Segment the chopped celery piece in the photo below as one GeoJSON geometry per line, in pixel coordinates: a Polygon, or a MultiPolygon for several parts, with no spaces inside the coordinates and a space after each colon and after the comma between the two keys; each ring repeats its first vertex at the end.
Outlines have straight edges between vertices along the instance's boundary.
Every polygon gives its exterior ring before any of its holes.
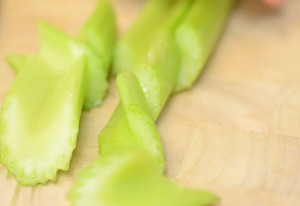
{"type": "Polygon", "coordinates": [[[179,0],[169,7],[165,15],[160,16],[156,28],[145,19],[138,20],[139,24],[144,23],[145,27],[134,25],[132,30],[121,41],[117,47],[115,66],[117,67],[115,72],[123,71],[117,78],[117,84],[120,97],[120,102],[104,130],[99,134],[99,149],[102,156],[90,167],[81,174],[75,184],[70,194],[70,198],[74,206],[87,205],[126,206],[194,206],[209,205],[218,202],[218,197],[207,192],[182,188],[164,178],[161,174],[164,168],[163,152],[155,122],[172,92],[181,90],[192,84],[201,70],[201,61],[206,60],[213,47],[233,0],[179,0]],[[134,37],[143,29],[148,32],[138,38],[134,37]],[[197,52],[198,47],[207,51],[197,52]],[[152,29],[155,30],[151,35],[147,33],[152,29]],[[146,43],[142,41],[145,34],[146,43]],[[216,11],[212,6],[216,4],[216,11]],[[192,51],[187,51],[190,46],[192,51]]]}
{"type": "Polygon", "coordinates": [[[168,32],[163,32],[157,36],[157,40],[142,63],[138,65],[133,69],[132,74],[128,73],[122,74],[117,78],[117,83],[121,101],[111,118],[105,129],[100,133],[99,140],[99,145],[100,153],[104,155],[115,152],[124,148],[142,148],[152,155],[156,162],[159,170],[163,172],[164,166],[163,154],[161,146],[160,138],[156,129],[155,122],[169,95],[171,94],[173,87],[176,83],[179,66],[179,52],[173,39],[168,32]],[[129,78],[128,81],[124,79],[129,78]]]}
{"type": "Polygon", "coordinates": [[[134,150],[130,152],[126,151],[112,155],[105,156],[100,158],[94,163],[83,171],[80,175],[74,186],[69,194],[72,206],[97,206],[101,205],[110,206],[196,206],[205,206],[219,202],[218,197],[206,191],[185,188],[171,181],[164,177],[156,170],[156,166],[152,162],[152,158],[143,152],[134,150]]]}
{"type": "MultiPolygon", "coordinates": [[[[48,63],[39,58],[35,59],[29,63],[27,68],[20,71],[9,92],[4,102],[0,125],[1,155],[1,159],[11,174],[21,183],[25,185],[33,185],[39,183],[45,183],[49,180],[54,180],[58,170],[68,170],[72,152],[75,148],[82,105],[84,94],[84,85],[85,81],[84,76],[85,61],[84,57],[79,56],[72,60],[69,67],[61,67],[53,69],[48,63]]],[[[65,54],[60,54],[63,58],[65,54]]]]}
{"type": "Polygon", "coordinates": [[[171,94],[177,82],[180,58],[178,49],[173,37],[173,31],[176,25],[180,20],[190,5],[190,1],[183,0],[173,6],[165,19],[161,28],[154,34],[153,41],[147,50],[142,52],[143,54],[135,64],[131,70],[130,70],[137,80],[135,89],[129,84],[129,80],[118,82],[118,88],[122,102],[118,106],[104,130],[99,134],[99,148],[101,155],[109,154],[124,148],[142,148],[152,155],[159,170],[163,171],[165,166],[164,161],[162,148],[156,126],[155,122],[168,98],[171,94]],[[145,100],[147,107],[141,105],[137,98],[131,100],[131,105],[135,105],[135,111],[125,103],[131,97],[129,90],[132,90],[133,93],[139,93],[145,100]],[[137,91],[142,89],[142,94],[137,91]]]}
{"type": "MultiPolygon", "coordinates": [[[[113,9],[108,0],[101,0],[91,16],[87,22],[79,32],[75,38],[67,35],[50,25],[45,26],[46,28],[45,34],[49,33],[47,40],[48,42],[43,43],[53,44],[53,50],[44,51],[45,57],[49,56],[49,52],[55,52],[56,49],[63,49],[56,39],[55,33],[62,33],[60,34],[70,41],[75,42],[84,50],[87,56],[87,85],[83,108],[85,110],[89,110],[96,106],[100,105],[105,97],[108,85],[107,80],[116,36],[116,24],[113,9]]],[[[25,64],[27,59],[31,58],[31,56],[20,55],[16,54],[7,55],[7,61],[16,73],[25,66],[22,65],[25,64]]],[[[60,62],[58,59],[54,61],[60,62]]]]}
{"type": "Polygon", "coordinates": [[[0,119],[0,158],[10,172],[22,185],[34,185],[40,183],[45,183],[49,180],[55,180],[58,170],[68,170],[72,153],[76,145],[80,116],[83,105],[88,109],[98,104],[104,96],[107,84],[106,80],[115,37],[115,23],[112,8],[108,0],[103,0],[98,5],[94,13],[76,38],[70,37],[47,23],[40,23],[39,32],[41,48],[39,54],[35,56],[12,55],[8,56],[7,61],[18,73],[16,78],[4,102],[0,119]]]}
{"type": "Polygon", "coordinates": [[[195,0],[192,5],[190,10],[183,19],[176,31],[176,39],[181,51],[181,65],[179,78],[175,90],[179,91],[190,88],[196,80],[204,67],[219,37],[233,3],[236,1],[232,0],[195,0]]]}
{"type": "Polygon", "coordinates": [[[100,105],[105,97],[108,85],[107,82],[108,75],[116,38],[116,25],[114,12],[111,4],[109,0],[100,0],[100,2],[90,18],[79,33],[77,38],[86,45],[89,58],[88,60],[87,85],[87,89],[85,98],[84,103],[84,110],[89,110],[96,106],[100,105]]]}
{"type": "MultiPolygon", "coordinates": [[[[125,70],[131,70],[144,57],[155,40],[156,35],[165,24],[166,19],[168,19],[170,11],[177,5],[178,0],[151,0],[146,3],[145,7],[142,11],[137,20],[130,28],[116,45],[113,71],[117,74],[125,70]]],[[[191,0],[179,0],[179,2],[183,2],[185,4],[191,0]]],[[[180,7],[179,6],[180,10],[184,7],[180,7]]]]}
{"type": "Polygon", "coordinates": [[[117,74],[125,70],[131,70],[133,66],[137,63],[147,50],[152,43],[154,34],[158,31],[159,26],[162,22],[162,19],[166,17],[170,8],[171,8],[173,4],[172,0],[151,0],[146,3],[145,7],[139,16],[137,20],[129,30],[125,34],[119,42],[117,43],[115,51],[115,56],[113,64],[113,73],[117,74]]]}

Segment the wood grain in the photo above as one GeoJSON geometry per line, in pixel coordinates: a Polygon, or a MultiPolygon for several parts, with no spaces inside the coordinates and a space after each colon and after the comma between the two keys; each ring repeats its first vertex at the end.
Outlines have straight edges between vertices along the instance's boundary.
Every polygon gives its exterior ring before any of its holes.
{"type": "MultiPolygon", "coordinates": [[[[205,188],[220,194],[222,198],[221,206],[251,206],[255,205],[268,206],[300,205],[300,51],[300,0],[288,0],[282,9],[275,11],[269,10],[253,0],[243,0],[235,9],[218,47],[215,51],[203,74],[193,89],[179,94],[171,98],[158,121],[167,160],[167,176],[185,185],[197,188],[205,188]]],[[[14,78],[14,74],[4,62],[5,54],[12,51],[27,52],[35,52],[38,48],[36,24],[41,20],[46,20],[70,33],[74,33],[85,21],[96,2],[84,0],[1,0],[0,5],[0,105],[14,78]]],[[[46,206],[51,205],[64,206],[69,205],[65,195],[71,186],[79,171],[97,157],[97,136],[106,123],[118,101],[118,96],[112,79],[110,91],[106,100],[102,106],[82,115],[78,145],[73,158],[70,171],[60,173],[57,182],[31,188],[18,186],[13,178],[8,176],[5,166],[0,165],[0,206],[7,206],[12,204],[18,206],[46,206]]],[[[113,0],[118,16],[120,33],[124,32],[136,16],[143,3],[137,0],[113,0]]]]}

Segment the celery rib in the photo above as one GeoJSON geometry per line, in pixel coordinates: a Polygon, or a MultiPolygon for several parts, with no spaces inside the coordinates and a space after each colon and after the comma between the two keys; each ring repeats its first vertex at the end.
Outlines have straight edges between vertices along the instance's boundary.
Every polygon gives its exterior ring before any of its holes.
{"type": "Polygon", "coordinates": [[[39,32],[41,48],[39,53],[34,56],[12,55],[8,56],[7,61],[14,68],[18,74],[4,102],[0,119],[0,158],[12,175],[23,185],[33,185],[46,182],[50,180],[55,180],[58,170],[68,170],[73,150],[76,146],[79,125],[82,108],[89,109],[101,101],[106,91],[108,68],[112,54],[115,31],[114,15],[109,1],[103,0],[97,6],[94,13],[76,38],[69,36],[47,23],[39,23],[39,32]]]}
{"type": "Polygon", "coordinates": [[[177,43],[181,51],[181,62],[179,78],[175,90],[176,92],[188,89],[193,85],[207,62],[210,55],[211,54],[224,25],[231,8],[235,0],[220,0],[216,1],[210,0],[194,0],[193,5],[176,30],[175,34],[177,43]]]}
{"type": "MultiPolygon", "coordinates": [[[[88,168],[81,173],[70,193],[69,198],[74,206],[88,205],[127,206],[201,206],[214,204],[220,201],[218,197],[208,192],[197,190],[186,189],[171,182],[162,176],[164,165],[163,153],[159,135],[155,123],[165,103],[172,93],[188,88],[194,83],[209,55],[225,21],[225,19],[234,0],[195,0],[187,1],[183,0],[175,2],[166,15],[159,16],[161,22],[151,35],[145,37],[147,41],[144,45],[138,38],[135,42],[134,37],[144,27],[134,26],[118,44],[115,63],[117,67],[115,72],[121,72],[117,78],[117,85],[120,97],[120,102],[104,130],[99,134],[99,149],[102,156],[88,168]]],[[[148,23],[145,19],[138,20],[138,25],[144,23],[146,31],[150,31],[152,24],[147,28],[148,23]]],[[[148,11],[146,6],[146,16],[151,16],[148,11]]]]}

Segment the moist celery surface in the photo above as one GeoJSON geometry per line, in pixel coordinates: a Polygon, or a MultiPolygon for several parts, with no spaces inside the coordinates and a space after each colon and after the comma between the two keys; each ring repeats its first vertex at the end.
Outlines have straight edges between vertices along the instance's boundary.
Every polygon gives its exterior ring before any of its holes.
{"type": "Polygon", "coordinates": [[[9,63],[18,73],[16,78],[3,104],[0,125],[0,158],[10,172],[22,185],[34,185],[40,183],[45,183],[49,180],[55,180],[58,170],[68,170],[72,153],[76,145],[80,117],[83,104],[86,110],[100,103],[105,93],[107,73],[112,52],[115,33],[114,15],[111,6],[108,1],[100,1],[94,13],[80,32],[77,37],[70,37],[47,23],[39,24],[39,32],[41,48],[37,55],[10,55],[7,59],[9,63]]]}
{"type": "Polygon", "coordinates": [[[209,205],[218,202],[219,198],[208,192],[197,190],[186,189],[166,179],[162,174],[165,166],[162,148],[158,131],[155,122],[169,97],[174,92],[187,88],[193,83],[200,72],[220,32],[232,2],[231,0],[181,0],[169,5],[168,12],[161,16],[157,24],[157,28],[153,29],[152,24],[145,16],[151,16],[150,7],[154,15],[160,8],[156,1],[150,1],[141,15],[142,18],[137,21],[117,46],[115,65],[118,65],[114,72],[121,72],[117,77],[117,85],[120,97],[120,102],[107,125],[99,136],[99,149],[102,156],[88,168],[82,172],[71,191],[69,196],[73,205],[78,206],[87,204],[91,205],[124,206],[137,206],[141,205],[152,206],[196,206],[209,205]],[[141,25],[145,25],[145,31],[154,31],[151,35],[145,33],[145,39],[149,40],[143,44],[141,39],[134,38],[142,29],[141,25]],[[216,14],[213,9],[213,4],[218,9],[216,14]],[[205,51],[198,52],[199,47],[205,51]],[[208,12],[215,14],[208,16],[208,12]],[[154,9],[153,5],[157,6],[157,10],[154,9]],[[191,45],[191,51],[187,50],[191,45]]]}

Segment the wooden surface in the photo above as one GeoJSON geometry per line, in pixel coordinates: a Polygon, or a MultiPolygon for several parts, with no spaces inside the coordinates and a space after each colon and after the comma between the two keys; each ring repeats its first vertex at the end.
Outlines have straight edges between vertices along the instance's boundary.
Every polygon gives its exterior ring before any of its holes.
{"type": "MultiPolygon", "coordinates": [[[[205,188],[220,194],[222,198],[221,206],[269,206],[300,205],[300,44],[300,0],[288,0],[280,11],[270,11],[254,0],[244,0],[236,8],[220,43],[203,74],[192,90],[178,94],[169,101],[158,122],[167,158],[167,175],[182,184],[197,188],[205,188]]],[[[93,0],[1,0],[0,8],[0,105],[15,76],[4,62],[4,55],[10,51],[29,52],[37,51],[38,46],[36,25],[39,20],[47,20],[68,32],[73,33],[82,25],[95,4],[93,0]]],[[[80,169],[92,162],[97,156],[97,135],[104,126],[118,101],[118,96],[112,80],[108,97],[102,106],[82,115],[78,145],[73,158],[70,171],[60,173],[57,182],[34,188],[26,188],[18,186],[14,179],[8,176],[4,166],[0,166],[0,205],[35,206],[64,206],[69,205],[65,196],[80,169]]],[[[136,0],[115,0],[114,2],[118,15],[121,34],[135,17],[143,2],[136,0]]]]}

